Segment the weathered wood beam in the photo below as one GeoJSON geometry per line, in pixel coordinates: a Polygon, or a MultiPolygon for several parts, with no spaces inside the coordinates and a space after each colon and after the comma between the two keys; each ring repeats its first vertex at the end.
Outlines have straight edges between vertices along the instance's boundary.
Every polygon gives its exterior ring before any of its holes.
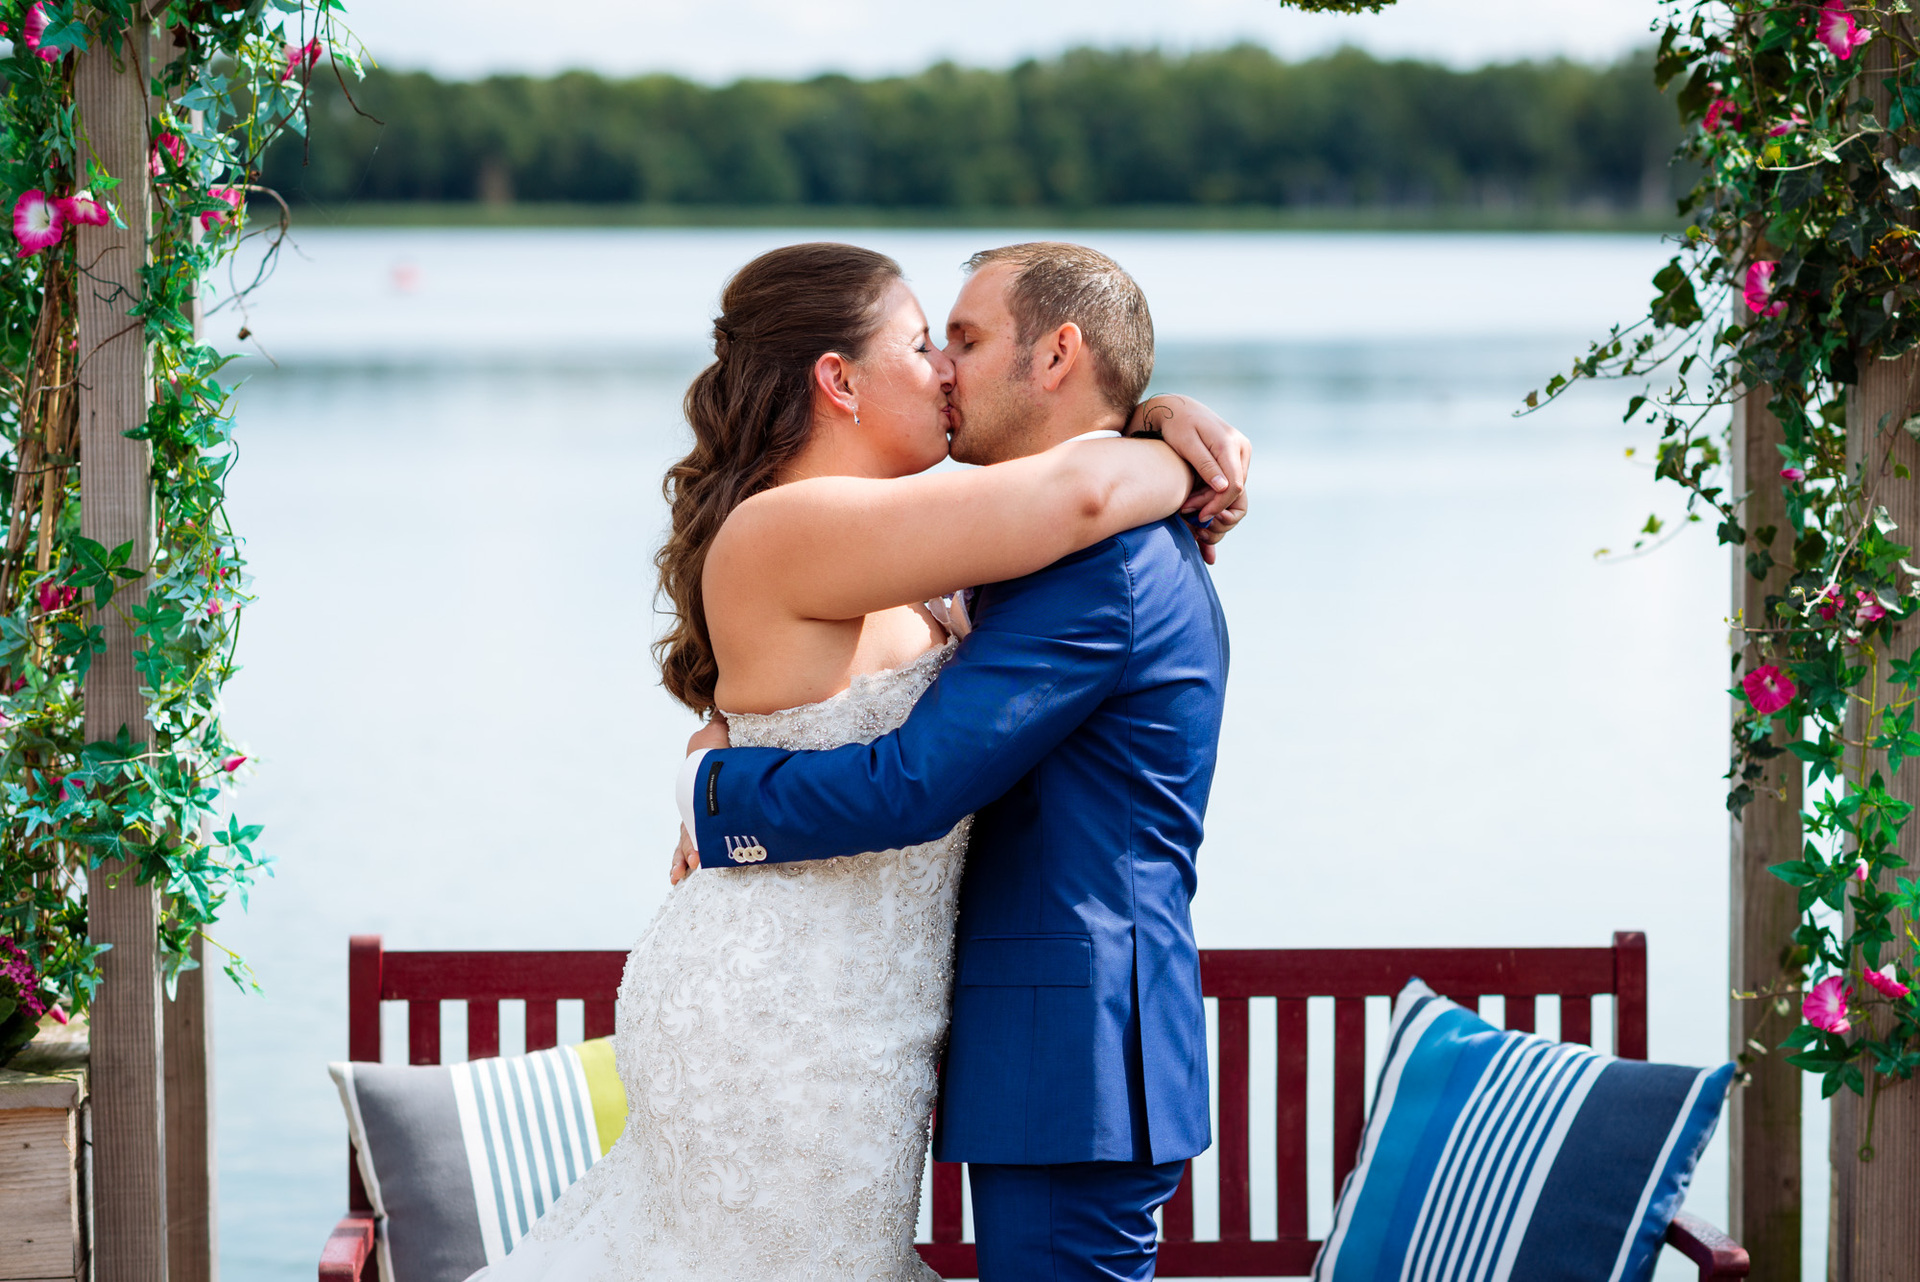
{"type": "MultiPolygon", "coordinates": [[[[1751,1252],[1754,1282],[1799,1282],[1801,1275],[1801,1074],[1776,1047],[1797,1022],[1797,1014],[1780,1017],[1769,1002],[1733,1000],[1730,1015],[1732,1054],[1747,1056],[1748,1081],[1734,1089],[1729,1100],[1730,1235],[1751,1252]]],[[[1762,991],[1780,983],[1798,919],[1796,890],[1768,872],[1768,866],[1800,857],[1803,764],[1785,752],[1772,760],[1751,801],[1731,824],[1730,929],[1731,987],[1736,992],[1762,991]]],[[[1748,545],[1732,549],[1732,610],[1749,627],[1766,623],[1765,597],[1783,593],[1789,576],[1793,535],[1777,473],[1783,465],[1777,446],[1785,441],[1779,421],[1767,411],[1768,387],[1750,389],[1734,407],[1731,456],[1733,494],[1747,496],[1740,510],[1741,523],[1749,532],[1748,545]],[[1765,550],[1752,532],[1773,527],[1772,550],[1778,561],[1758,580],[1750,572],[1747,553],[1765,550]]],[[[1765,661],[1757,644],[1744,645],[1742,674],[1765,661]]]]}
{"type": "MultiPolygon", "coordinates": [[[[1845,1090],[1833,1096],[1830,1139],[1833,1180],[1829,1276],[1839,1282],[1910,1282],[1920,1267],[1920,1129],[1920,1081],[1901,1082],[1873,1074],[1868,1090],[1877,1093],[1869,1134],[1867,1101],[1845,1090]],[[1872,1157],[1862,1159],[1862,1148],[1870,1144],[1872,1157]]],[[[1900,542],[1920,544],[1920,443],[1899,428],[1905,417],[1914,412],[1913,391],[1920,383],[1920,354],[1865,365],[1848,401],[1849,454],[1868,463],[1869,483],[1899,529],[1900,542]],[[1886,475],[1872,479],[1890,439],[1893,448],[1886,475]],[[1913,476],[1902,481],[1891,473],[1894,464],[1903,464],[1913,476]]],[[[1898,626],[1878,650],[1883,689],[1889,660],[1909,654],[1920,640],[1920,619],[1898,626]]],[[[1920,779],[1910,767],[1891,777],[1888,790],[1902,801],[1920,804],[1920,779]]],[[[1896,853],[1911,864],[1920,861],[1920,820],[1904,829],[1896,853]]],[[[1891,890],[1896,873],[1890,869],[1879,876],[1883,888],[1891,890]]],[[[1850,733],[1856,736],[1860,727],[1856,716],[1850,733]]]]}
{"type": "MultiPolygon", "coordinates": [[[[140,298],[150,219],[148,120],[149,26],[140,23],[119,47],[94,47],[80,55],[75,71],[78,114],[93,156],[119,183],[112,194],[126,227],[79,227],[76,244],[82,535],[111,549],[132,542],[131,565],[144,566],[150,558],[153,519],[150,450],[124,434],[144,421],[151,394],[150,360],[141,327],[127,314],[140,298]]],[[[158,890],[139,883],[133,866],[117,860],[94,870],[89,879],[89,932],[94,940],[113,945],[102,959],[103,980],[93,1008],[91,1054],[93,1106],[93,1239],[96,1282],[166,1282],[168,1265],[163,1077],[162,988],[157,944],[158,890]]],[[[129,629],[117,609],[96,617],[108,646],[90,667],[85,690],[85,733],[89,740],[112,739],[124,729],[138,741],[148,737],[129,629]]],[[[142,581],[124,588],[114,604],[131,605],[145,595],[142,581]]]]}
{"type": "Polygon", "coordinates": [[[218,1275],[215,1130],[212,1097],[212,1017],[203,941],[196,937],[191,952],[202,967],[180,975],[173,999],[164,1004],[164,1097],[166,1180],[168,1219],[169,1282],[214,1282],[218,1275]]]}
{"type": "MultiPolygon", "coordinates": [[[[1833,1097],[1830,1138],[1831,1177],[1829,1277],[1839,1282],[1903,1282],[1914,1277],[1920,1252],[1920,1081],[1901,1082],[1869,1073],[1869,1101],[1844,1090],[1833,1097]],[[1870,1143],[1870,1159],[1861,1155],[1870,1143]]],[[[1897,527],[1900,542],[1920,545],[1920,444],[1900,427],[1917,408],[1914,391],[1920,384],[1920,353],[1893,360],[1862,361],[1859,382],[1849,391],[1847,425],[1850,460],[1866,465],[1865,481],[1897,527]],[[1893,472],[1901,464],[1910,474],[1903,480],[1893,472]]],[[[1897,53],[1893,40],[1881,38],[1866,46],[1859,83],[1883,122],[1890,104],[1883,82],[1891,75],[1897,53]]],[[[1912,620],[1892,630],[1879,648],[1880,682],[1884,689],[1888,660],[1908,655],[1920,640],[1920,620],[1912,620]]],[[[1903,802],[1920,803],[1920,777],[1907,768],[1891,778],[1888,790],[1903,802]]],[[[1910,863],[1920,860],[1920,821],[1904,828],[1896,853],[1910,863]]],[[[1880,874],[1882,888],[1893,889],[1894,872],[1880,874]]],[[[1890,157],[1899,145],[1890,139],[1881,145],[1890,157]]],[[[1849,722],[1857,738],[1858,715],[1849,722]]]]}

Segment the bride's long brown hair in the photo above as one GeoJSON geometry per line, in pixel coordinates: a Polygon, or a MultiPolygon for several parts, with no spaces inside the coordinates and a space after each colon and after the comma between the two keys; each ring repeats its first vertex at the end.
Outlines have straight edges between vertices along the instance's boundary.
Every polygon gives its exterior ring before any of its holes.
{"type": "Polygon", "coordinates": [[[883,254],[845,244],[809,243],[772,250],[747,264],[727,282],[714,328],[715,360],[692,381],[684,400],[684,414],[693,431],[694,448],[667,471],[662,488],[671,509],[671,533],[655,557],[661,591],[671,604],[672,625],[653,647],[668,692],[698,713],[712,710],[718,671],[703,606],[702,573],[710,545],[729,514],[744,500],[776,484],[783,469],[799,455],[810,437],[812,368],[819,357],[833,351],[855,359],[881,323],[880,300],[902,274],[898,263],[883,254]]]}

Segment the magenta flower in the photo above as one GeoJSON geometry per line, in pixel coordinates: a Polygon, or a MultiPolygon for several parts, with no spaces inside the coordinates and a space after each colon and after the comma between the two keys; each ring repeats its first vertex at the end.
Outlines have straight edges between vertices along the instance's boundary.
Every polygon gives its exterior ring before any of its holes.
{"type": "Polygon", "coordinates": [[[224,771],[230,774],[237,771],[239,767],[247,761],[248,757],[244,755],[235,755],[222,760],[221,767],[224,771]]]}
{"type": "Polygon", "coordinates": [[[1846,1002],[1852,991],[1839,976],[1831,976],[1818,982],[1804,997],[1802,1014],[1807,1022],[1817,1028],[1830,1033],[1844,1034],[1850,1031],[1846,1002]]]}
{"type": "Polygon", "coordinates": [[[1879,970],[1863,969],[1863,976],[1869,985],[1887,997],[1896,1000],[1907,997],[1911,990],[1908,985],[1902,983],[1895,977],[1895,965],[1890,962],[1879,970]]]}
{"type": "Polygon", "coordinates": [[[1795,133],[1806,123],[1805,118],[1801,112],[1794,110],[1788,120],[1774,125],[1765,132],[1768,137],[1779,137],[1795,133]]]}
{"type": "Polygon", "coordinates": [[[1798,467],[1787,467],[1780,470],[1780,476],[1783,480],[1794,483],[1803,482],[1806,478],[1806,473],[1798,467]]]}
{"type": "Polygon", "coordinates": [[[1875,596],[1863,590],[1856,593],[1857,608],[1855,618],[1857,625],[1864,627],[1872,623],[1880,621],[1886,617],[1886,610],[1875,596]]]}
{"type": "Polygon", "coordinates": [[[1834,620],[1838,614],[1840,595],[1837,585],[1828,585],[1816,600],[1816,609],[1821,618],[1828,621],[1834,620]]]}
{"type": "Polygon", "coordinates": [[[13,218],[15,236],[22,250],[30,256],[58,244],[64,235],[66,219],[55,202],[39,189],[30,189],[22,193],[16,203],[13,218]]]}
{"type": "Polygon", "coordinates": [[[1853,878],[1864,885],[1869,880],[1869,869],[1867,863],[1863,860],[1859,860],[1856,864],[1852,874],[1853,878]]]}
{"type": "Polygon", "coordinates": [[[1750,703],[1761,715],[1769,715],[1788,706],[1798,693],[1794,682],[1775,665],[1764,665],[1748,673],[1743,680],[1743,687],[1750,703]]]}
{"type": "Polygon", "coordinates": [[[83,188],[67,198],[53,202],[69,223],[104,226],[110,222],[110,215],[106,207],[92,197],[90,191],[83,188]]]}
{"type": "Polygon", "coordinates": [[[46,1014],[52,1017],[58,1024],[65,1025],[69,1022],[70,1017],[61,1005],[56,1003],[46,1009],[46,1014]]]}
{"type": "Polygon", "coordinates": [[[162,176],[165,166],[163,156],[170,158],[176,166],[185,164],[186,156],[186,145],[182,139],[171,133],[161,133],[157,139],[150,155],[149,171],[154,178],[162,176]]]}
{"type": "MultiPolygon", "coordinates": [[[[242,192],[234,188],[210,188],[207,194],[209,198],[225,202],[231,209],[236,210],[240,208],[243,198],[242,192]]],[[[216,226],[226,226],[230,221],[231,215],[224,211],[208,211],[201,214],[200,218],[203,229],[210,229],[216,226]]]]}
{"type": "Polygon", "coordinates": [[[35,3],[28,9],[23,26],[24,41],[28,50],[44,61],[51,63],[60,60],[61,52],[58,48],[43,47],[42,42],[49,20],[43,3],[35,3]]]}
{"type": "Polygon", "coordinates": [[[40,993],[40,978],[26,953],[10,938],[0,935],[0,996],[11,994],[21,1010],[31,1019],[38,1020],[48,1009],[40,993]]]}
{"type": "Polygon", "coordinates": [[[1776,316],[1784,310],[1784,303],[1773,300],[1774,278],[1779,264],[1775,261],[1761,260],[1750,264],[1746,274],[1743,293],[1746,304],[1758,317],[1769,318],[1776,316]]]}
{"type": "Polygon", "coordinates": [[[1741,127],[1742,119],[1734,103],[1727,98],[1716,98],[1708,107],[1703,123],[1703,129],[1709,133],[1717,132],[1723,124],[1737,130],[1741,127]]]}
{"type": "Polygon", "coordinates": [[[316,36],[305,45],[297,47],[290,44],[284,46],[285,67],[280,77],[282,83],[300,71],[312,67],[318,60],[322,53],[320,41],[316,36]]]}
{"type": "Polygon", "coordinates": [[[1849,60],[1853,50],[1871,39],[1871,33],[1861,28],[1842,0],[1826,0],[1819,17],[1816,31],[1818,39],[1840,60],[1849,60]]]}

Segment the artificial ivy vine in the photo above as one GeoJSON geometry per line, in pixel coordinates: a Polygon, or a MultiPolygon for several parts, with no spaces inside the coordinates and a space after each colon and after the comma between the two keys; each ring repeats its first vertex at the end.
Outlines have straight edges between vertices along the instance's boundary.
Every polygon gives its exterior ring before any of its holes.
{"type": "Polygon", "coordinates": [[[359,76],[362,60],[340,23],[340,0],[178,0],[138,7],[154,25],[125,74],[144,75],[159,110],[150,123],[149,175],[106,173],[74,99],[75,60],[83,51],[104,47],[124,58],[138,0],[0,2],[0,140],[0,195],[13,216],[12,243],[0,231],[0,494],[8,497],[0,543],[0,934],[23,950],[33,976],[0,984],[0,1026],[41,1006],[84,1010],[98,984],[98,948],[87,937],[87,870],[120,858],[164,891],[160,938],[169,982],[189,966],[195,936],[212,941],[236,983],[251,983],[245,964],[206,934],[231,895],[241,896],[268,862],[251,848],[260,828],[214,814],[245,757],[229,737],[219,707],[249,589],[241,543],[225,518],[225,484],[236,459],[226,358],[201,342],[195,320],[209,275],[244,239],[245,198],[265,148],[287,129],[304,133],[306,90],[313,74],[359,76]],[[74,225],[124,224],[115,195],[123,183],[149,176],[153,194],[143,298],[127,314],[145,332],[154,380],[150,414],[130,435],[151,442],[155,524],[151,563],[129,564],[131,547],[106,548],[81,537],[76,385],[87,375],[75,328],[75,290],[89,288],[89,265],[76,257],[74,225]],[[82,731],[85,675],[103,646],[101,620],[111,609],[131,626],[151,737],[87,742],[82,731]],[[136,603],[116,589],[146,575],[145,601],[136,603]]]}
{"type": "MultiPolygon", "coordinates": [[[[1913,480],[1892,449],[1902,436],[1920,439],[1912,388],[1905,409],[1847,434],[1847,395],[1869,363],[1906,354],[1920,341],[1920,243],[1913,228],[1920,175],[1920,86],[1907,4],[1850,6],[1839,0],[1667,0],[1656,74],[1691,126],[1680,157],[1701,167],[1698,183],[1680,205],[1688,220],[1678,253],[1657,274],[1649,317],[1613,332],[1544,389],[1549,400],[1580,379],[1671,371],[1672,383],[1631,398],[1626,412],[1659,430],[1655,475],[1686,490],[1688,521],[1711,520],[1757,581],[1782,573],[1784,589],[1766,598],[1764,616],[1733,621],[1761,661],[1735,667],[1736,715],[1728,807],[1737,816],[1780,767],[1808,766],[1803,855],[1771,870],[1798,889],[1801,914],[1785,972],[1767,992],[1748,995],[1801,1017],[1783,1043],[1792,1064],[1821,1076],[1823,1094],[1865,1090],[1870,1073],[1906,1080],[1920,1068],[1920,1011],[1913,921],[1920,893],[1896,847],[1913,809],[1889,784],[1920,755],[1920,654],[1890,651],[1896,627],[1920,610],[1920,572],[1883,502],[1889,486],[1913,480]],[[1751,487],[1779,487],[1788,528],[1746,528],[1726,480],[1727,407],[1747,389],[1765,386],[1785,437],[1777,472],[1749,478],[1751,487]]],[[[1659,518],[1650,518],[1636,549],[1663,536],[1659,518]]]]}

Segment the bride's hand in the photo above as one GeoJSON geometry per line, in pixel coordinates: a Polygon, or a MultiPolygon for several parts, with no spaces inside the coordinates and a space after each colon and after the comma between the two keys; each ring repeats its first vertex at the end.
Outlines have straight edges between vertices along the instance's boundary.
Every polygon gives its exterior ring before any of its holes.
{"type": "MultiPolygon", "coordinates": [[[[687,755],[701,750],[722,749],[731,746],[725,716],[716,710],[709,721],[690,738],[687,745],[687,755]]],[[[679,839],[670,868],[670,884],[676,886],[688,875],[700,867],[699,857],[693,841],[683,824],[680,829],[679,839]]]]}
{"type": "MultiPolygon", "coordinates": [[[[1135,409],[1126,430],[1128,435],[1151,434],[1160,436],[1195,472],[1203,484],[1184,510],[1192,513],[1196,525],[1208,531],[1225,513],[1236,513],[1226,525],[1227,529],[1245,515],[1244,492],[1251,459],[1251,442],[1207,406],[1192,398],[1173,394],[1163,394],[1151,397],[1135,409]]],[[[1202,538],[1203,547],[1212,545],[1225,533],[1224,529],[1202,538]]]]}

